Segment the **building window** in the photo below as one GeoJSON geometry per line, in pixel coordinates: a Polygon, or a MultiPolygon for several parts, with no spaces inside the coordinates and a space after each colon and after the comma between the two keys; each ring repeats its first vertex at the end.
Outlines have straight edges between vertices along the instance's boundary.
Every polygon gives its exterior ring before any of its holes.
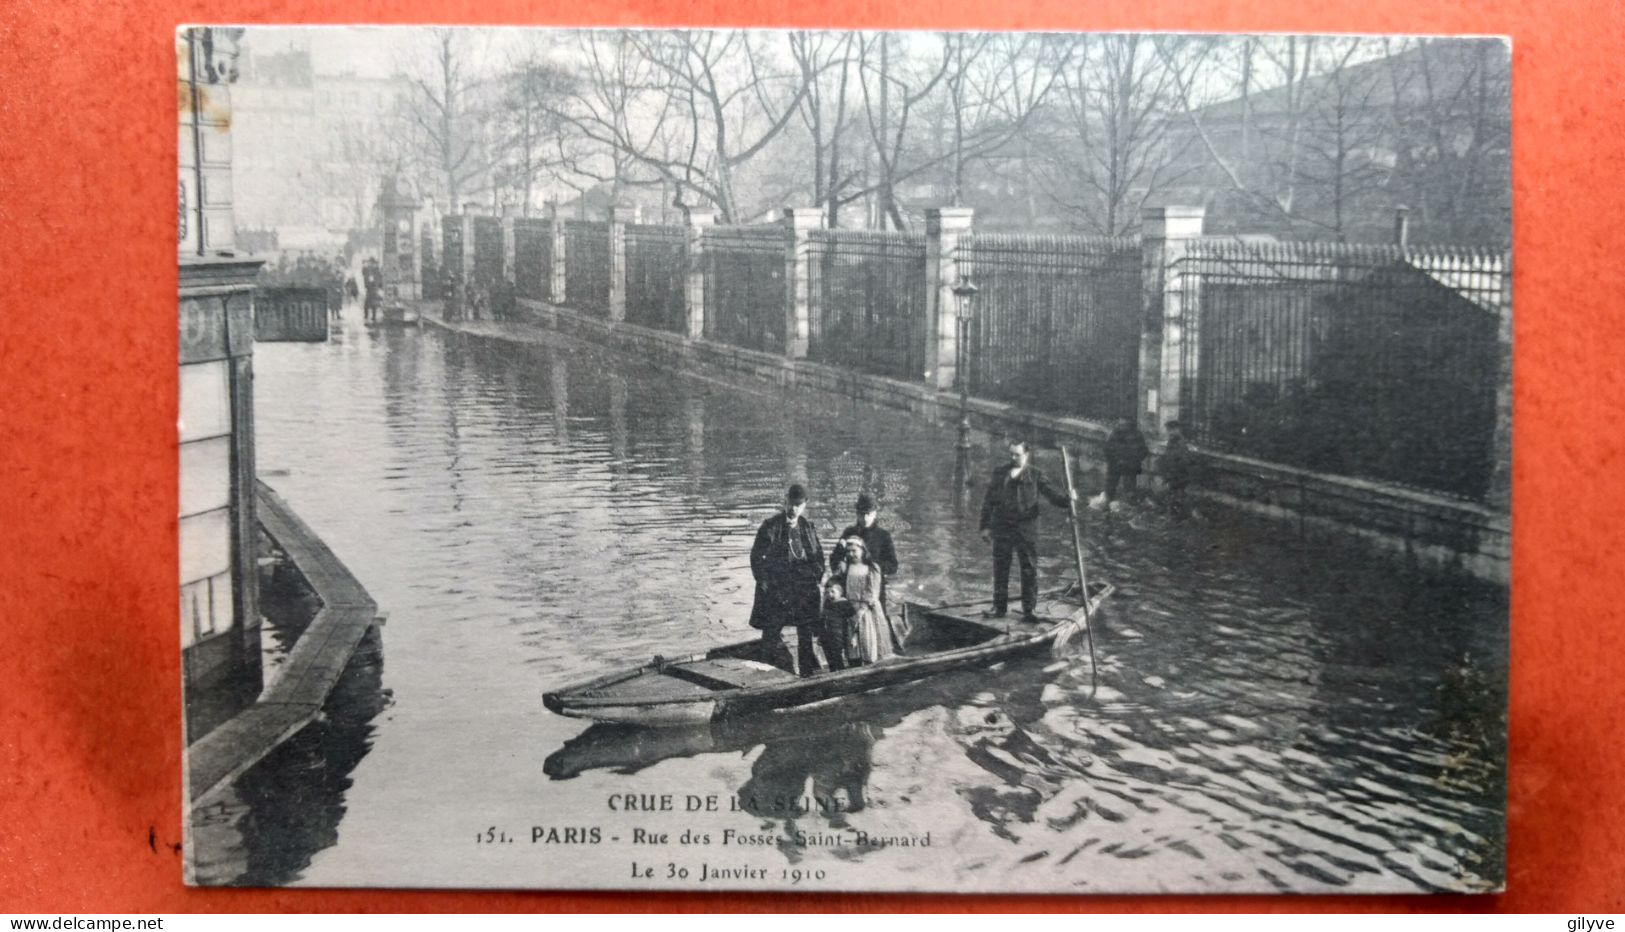
{"type": "Polygon", "coordinates": [[[224,359],[210,362],[182,365],[180,369],[180,439],[182,443],[229,434],[231,427],[228,362],[224,359]]]}
{"type": "Polygon", "coordinates": [[[234,606],[230,573],[222,573],[181,587],[181,631],[183,648],[204,637],[230,630],[234,622],[234,606]]]}
{"type": "Polygon", "coordinates": [[[231,483],[231,439],[228,435],[181,444],[180,451],[180,517],[184,518],[229,506],[231,483]]]}
{"type": "Polygon", "coordinates": [[[180,566],[180,581],[183,586],[230,570],[231,558],[231,526],[229,509],[222,508],[182,518],[179,522],[180,566]]]}
{"type": "Polygon", "coordinates": [[[189,646],[198,638],[229,629],[235,620],[231,577],[232,533],[232,415],[229,385],[229,360],[180,365],[180,504],[179,515],[182,646],[189,646]]]}

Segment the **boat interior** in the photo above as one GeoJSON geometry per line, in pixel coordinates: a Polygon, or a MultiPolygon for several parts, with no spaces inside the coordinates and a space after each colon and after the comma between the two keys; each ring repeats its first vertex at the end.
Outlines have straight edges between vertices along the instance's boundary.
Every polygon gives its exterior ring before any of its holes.
{"type": "MultiPolygon", "coordinates": [[[[686,695],[697,699],[724,690],[779,686],[808,680],[795,671],[795,635],[787,630],[784,645],[778,649],[758,638],[713,649],[700,657],[668,660],[661,658],[609,681],[601,681],[575,694],[583,698],[631,700],[659,696],[670,700],[686,695]]],[[[893,605],[894,624],[903,638],[898,660],[902,661],[987,644],[1001,638],[1039,632],[1070,617],[1080,606],[1075,587],[1069,592],[1047,593],[1039,602],[1036,621],[1027,621],[1018,610],[996,619],[984,619],[981,613],[991,605],[985,602],[938,606],[912,603],[893,605]]],[[[1091,595],[1099,595],[1107,586],[1100,582],[1090,586],[1091,595]]]]}

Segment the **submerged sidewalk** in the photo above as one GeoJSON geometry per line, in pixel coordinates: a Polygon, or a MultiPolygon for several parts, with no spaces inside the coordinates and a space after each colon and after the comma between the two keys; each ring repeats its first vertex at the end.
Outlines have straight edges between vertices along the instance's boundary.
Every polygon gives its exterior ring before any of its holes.
{"type": "MultiPolygon", "coordinates": [[[[445,321],[438,302],[416,302],[423,324],[476,337],[528,344],[552,343],[561,334],[635,355],[655,367],[737,385],[802,389],[905,411],[937,423],[965,418],[973,429],[994,436],[1024,437],[1044,445],[1070,445],[1091,468],[1103,468],[1102,447],[1110,429],[1105,425],[971,397],[962,408],[958,393],[830,366],[592,316],[564,307],[520,298],[518,321],[445,321]]],[[[1196,450],[1206,478],[1202,488],[1191,488],[1191,496],[1285,525],[1301,537],[1311,531],[1359,539],[1387,553],[1505,585],[1510,577],[1510,516],[1486,506],[1387,483],[1316,472],[1236,455],[1196,450]]]]}
{"type": "Polygon", "coordinates": [[[188,807],[194,809],[315,719],[367,630],[380,621],[376,603],[332,551],[273,490],[260,481],[257,488],[258,517],[262,529],[284,550],[321,602],[321,608],[294,645],[277,677],[252,705],[187,747],[184,755],[188,807]]]}

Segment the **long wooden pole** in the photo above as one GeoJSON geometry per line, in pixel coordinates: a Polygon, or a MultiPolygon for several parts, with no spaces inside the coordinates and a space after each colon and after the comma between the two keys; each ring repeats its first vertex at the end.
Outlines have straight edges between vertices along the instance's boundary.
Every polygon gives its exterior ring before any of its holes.
{"type": "Polygon", "coordinates": [[[1088,585],[1082,544],[1081,523],[1078,516],[1077,497],[1073,475],[1072,461],[1068,449],[1064,445],[1060,448],[1063,456],[1063,465],[1068,493],[1068,504],[1072,530],[1076,566],[1078,573],[1080,597],[1084,614],[1084,630],[1088,645],[1091,662],[1091,696],[1097,688],[1097,666],[1092,637],[1092,624],[1089,607],[1091,599],[1088,585]]]}

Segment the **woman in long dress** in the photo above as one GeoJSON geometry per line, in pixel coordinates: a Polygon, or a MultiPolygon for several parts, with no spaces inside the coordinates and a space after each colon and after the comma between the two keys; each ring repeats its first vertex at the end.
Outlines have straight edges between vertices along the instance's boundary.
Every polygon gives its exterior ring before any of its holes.
{"type": "Polygon", "coordinates": [[[900,644],[881,601],[883,578],[882,570],[873,562],[861,537],[853,536],[844,540],[845,558],[835,568],[835,578],[842,583],[845,599],[851,604],[852,614],[848,621],[846,642],[849,664],[868,664],[895,657],[900,644]]]}

